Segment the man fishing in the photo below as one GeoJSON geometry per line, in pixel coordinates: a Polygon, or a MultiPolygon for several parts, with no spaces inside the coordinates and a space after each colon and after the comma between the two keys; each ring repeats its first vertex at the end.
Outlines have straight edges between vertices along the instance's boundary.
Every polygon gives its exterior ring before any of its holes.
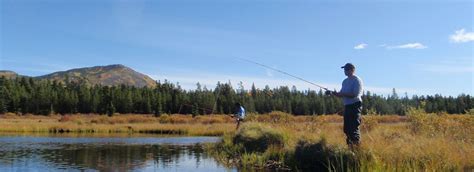
{"type": "Polygon", "coordinates": [[[334,95],[338,97],[342,97],[344,105],[344,128],[344,132],[346,135],[346,141],[349,147],[352,149],[360,144],[360,131],[359,127],[361,123],[362,97],[361,97],[363,90],[363,85],[362,81],[359,77],[355,75],[355,67],[352,63],[347,63],[342,67],[347,78],[343,80],[341,89],[339,92],[333,91],[326,91],[326,93],[334,95]]]}
{"type": "Polygon", "coordinates": [[[240,103],[235,103],[235,111],[236,113],[232,116],[235,118],[236,118],[237,125],[236,128],[237,129],[239,128],[241,121],[242,123],[244,119],[246,114],[245,115],[245,110],[243,106],[242,107],[240,103]]]}
{"type": "Polygon", "coordinates": [[[344,111],[344,132],[346,135],[346,141],[349,147],[352,149],[360,144],[360,131],[359,127],[361,123],[362,97],[363,85],[362,81],[359,77],[355,75],[355,66],[349,62],[342,67],[347,78],[343,81],[341,90],[339,92],[331,91],[327,88],[299,77],[278,69],[276,69],[260,63],[246,59],[239,58],[243,60],[263,67],[292,77],[308,83],[326,90],[326,94],[333,95],[343,98],[343,102],[345,106],[344,111]]]}

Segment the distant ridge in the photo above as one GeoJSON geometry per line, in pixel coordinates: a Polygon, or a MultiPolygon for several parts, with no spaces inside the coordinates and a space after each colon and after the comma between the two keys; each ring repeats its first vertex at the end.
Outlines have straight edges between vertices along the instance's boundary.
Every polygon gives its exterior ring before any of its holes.
{"type": "MultiPolygon", "coordinates": [[[[32,78],[38,79],[56,81],[65,83],[67,81],[71,82],[84,83],[90,85],[117,86],[122,84],[131,86],[140,87],[152,87],[156,86],[156,81],[144,74],[138,72],[126,66],[119,64],[112,64],[114,65],[99,66],[79,68],[56,72],[42,76],[34,77],[32,78]]],[[[19,75],[11,71],[0,71],[0,76],[12,76],[15,74],[17,75],[15,77],[19,75]]]]}
{"type": "Polygon", "coordinates": [[[0,70],[0,77],[4,77],[6,78],[13,79],[19,76],[16,72],[11,71],[7,70],[0,70]]]}

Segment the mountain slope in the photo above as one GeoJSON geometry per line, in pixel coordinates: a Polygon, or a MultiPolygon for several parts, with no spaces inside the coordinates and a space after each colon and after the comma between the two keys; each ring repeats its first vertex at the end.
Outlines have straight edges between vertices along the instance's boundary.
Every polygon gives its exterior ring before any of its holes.
{"type": "Polygon", "coordinates": [[[98,66],[82,68],[73,69],[65,71],[56,72],[49,74],[41,76],[34,78],[41,79],[45,79],[62,82],[68,81],[73,82],[84,82],[89,85],[93,85],[98,84],[105,86],[115,86],[123,84],[131,86],[140,87],[154,87],[157,82],[148,76],[138,72],[128,67],[118,64],[114,65],[102,66],[98,66]]]}
{"type": "Polygon", "coordinates": [[[0,70],[0,77],[1,77],[5,76],[4,77],[9,79],[13,79],[20,76],[20,74],[19,76],[16,72],[5,70],[0,70]]]}

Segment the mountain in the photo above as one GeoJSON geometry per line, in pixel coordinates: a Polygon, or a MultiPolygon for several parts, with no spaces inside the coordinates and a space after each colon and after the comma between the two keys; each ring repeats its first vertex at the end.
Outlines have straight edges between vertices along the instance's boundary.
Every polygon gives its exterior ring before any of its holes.
{"type": "Polygon", "coordinates": [[[4,77],[3,76],[6,78],[13,79],[19,76],[21,76],[16,73],[16,72],[5,70],[0,70],[0,77],[4,77]]]}
{"type": "Polygon", "coordinates": [[[66,82],[64,81],[77,82],[84,82],[88,85],[92,85],[99,84],[105,86],[115,86],[123,84],[131,86],[140,87],[153,87],[156,85],[156,81],[144,74],[138,72],[128,67],[118,64],[113,65],[88,67],[73,69],[65,71],[56,72],[42,76],[34,77],[36,79],[45,79],[53,81],[66,82]]]}

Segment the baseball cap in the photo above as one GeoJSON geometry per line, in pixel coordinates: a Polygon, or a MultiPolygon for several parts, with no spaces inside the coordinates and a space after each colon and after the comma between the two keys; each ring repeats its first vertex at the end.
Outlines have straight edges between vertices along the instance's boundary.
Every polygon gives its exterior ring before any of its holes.
{"type": "Polygon", "coordinates": [[[350,69],[355,69],[355,66],[351,63],[346,63],[345,65],[340,68],[342,68],[347,69],[345,68],[350,69]]]}

